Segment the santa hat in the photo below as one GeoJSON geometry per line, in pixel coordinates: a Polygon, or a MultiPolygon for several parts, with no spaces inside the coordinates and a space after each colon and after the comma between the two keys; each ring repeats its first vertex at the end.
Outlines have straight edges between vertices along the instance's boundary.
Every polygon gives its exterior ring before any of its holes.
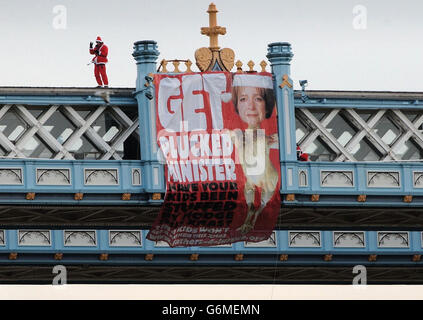
{"type": "Polygon", "coordinates": [[[100,36],[98,36],[96,40],[96,42],[103,42],[100,36]]]}
{"type": "MultiPolygon", "coordinates": [[[[234,74],[232,86],[235,87],[252,87],[268,89],[273,89],[273,82],[270,76],[257,75],[245,74],[234,74]]],[[[222,93],[221,98],[223,102],[229,102],[232,97],[231,93],[222,93]]]]}
{"type": "Polygon", "coordinates": [[[234,75],[233,83],[233,87],[240,86],[255,87],[269,89],[273,89],[273,84],[272,80],[270,76],[257,75],[241,74],[240,75],[236,74],[237,75],[234,75]]]}

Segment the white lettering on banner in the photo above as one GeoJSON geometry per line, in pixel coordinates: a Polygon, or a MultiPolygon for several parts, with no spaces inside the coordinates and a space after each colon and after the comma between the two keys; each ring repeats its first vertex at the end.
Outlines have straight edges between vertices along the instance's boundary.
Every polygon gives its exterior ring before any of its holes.
{"type": "Polygon", "coordinates": [[[189,122],[192,131],[203,130],[209,130],[211,128],[207,128],[207,117],[205,107],[205,101],[206,97],[199,91],[204,91],[208,94],[211,110],[212,125],[212,129],[222,129],[223,125],[221,94],[226,91],[226,78],[224,74],[196,74],[192,75],[187,75],[182,77],[182,82],[177,78],[164,78],[160,81],[158,99],[158,111],[159,121],[166,130],[172,132],[180,132],[184,130],[180,124],[184,121],[189,122]],[[184,95],[182,100],[181,92],[184,95]]]}
{"type": "MultiPolygon", "coordinates": [[[[181,133],[181,135],[172,134],[167,136],[163,135],[159,136],[159,143],[164,159],[178,160],[197,159],[204,159],[222,157],[230,157],[234,149],[230,134],[228,130],[223,130],[218,132],[210,134],[208,133],[195,133],[189,134],[186,132],[181,133]]],[[[257,161],[257,157],[248,160],[248,164],[253,166],[257,161]]],[[[246,140],[252,144],[254,144],[252,140],[252,134],[246,135],[246,140]]],[[[264,150],[259,141],[258,140],[257,150],[264,150]]],[[[253,153],[255,146],[251,146],[247,149],[253,153]]],[[[263,133],[259,133],[260,140],[263,133]]]]}
{"type": "Polygon", "coordinates": [[[267,151],[265,145],[265,131],[260,129],[256,130],[245,130],[235,129],[232,133],[228,130],[215,130],[212,134],[200,132],[190,133],[186,132],[176,133],[172,133],[166,136],[163,133],[159,135],[160,153],[160,159],[169,165],[169,181],[172,176],[175,180],[173,181],[183,182],[204,181],[215,178],[222,181],[225,169],[227,179],[235,175],[232,167],[236,162],[244,165],[247,174],[253,178],[257,178],[264,173],[266,164],[265,159],[267,151]],[[232,159],[232,153],[236,151],[235,158],[235,162],[232,159]],[[235,141],[236,149],[234,146],[235,141]]]}
{"type": "Polygon", "coordinates": [[[200,90],[203,90],[202,78],[200,74],[196,74],[194,75],[188,75],[182,77],[182,90],[184,98],[183,99],[183,121],[189,122],[191,131],[203,130],[207,130],[207,124],[206,115],[204,112],[204,97],[200,90]]]}
{"type": "Polygon", "coordinates": [[[174,97],[180,95],[180,81],[175,78],[165,78],[160,81],[158,100],[158,115],[160,122],[164,128],[169,131],[178,132],[180,124],[182,121],[182,112],[181,108],[182,100],[183,99],[174,97]]]}
{"type": "Polygon", "coordinates": [[[157,134],[161,152],[158,158],[168,165],[168,180],[175,182],[216,181],[236,180],[235,163],[243,165],[246,174],[254,179],[259,179],[264,174],[266,163],[265,159],[268,152],[266,148],[266,135],[263,129],[231,130],[223,129],[222,96],[226,91],[227,83],[225,73],[212,73],[208,74],[195,74],[185,75],[180,78],[176,77],[162,78],[159,84],[158,105],[158,114],[159,120],[164,129],[157,134]],[[234,150],[236,152],[234,160],[232,158],[234,150]],[[206,119],[211,118],[211,122],[206,119]]]}
{"type": "Polygon", "coordinates": [[[210,103],[211,107],[212,123],[214,129],[223,129],[223,120],[222,111],[221,94],[226,91],[226,78],[224,74],[220,73],[218,74],[204,74],[204,88],[209,94],[210,103]]]}
{"type": "Polygon", "coordinates": [[[247,129],[245,132],[245,151],[244,156],[246,171],[247,176],[253,176],[263,174],[265,170],[265,151],[265,135],[264,130],[254,130],[247,129]],[[254,134],[258,135],[256,136],[256,143],[254,143],[254,134]]]}
{"type": "Polygon", "coordinates": [[[200,181],[202,182],[211,180],[222,181],[228,180],[231,181],[236,181],[235,162],[229,158],[222,159],[205,159],[181,161],[167,161],[168,171],[168,181],[179,182],[191,182],[200,181]]]}

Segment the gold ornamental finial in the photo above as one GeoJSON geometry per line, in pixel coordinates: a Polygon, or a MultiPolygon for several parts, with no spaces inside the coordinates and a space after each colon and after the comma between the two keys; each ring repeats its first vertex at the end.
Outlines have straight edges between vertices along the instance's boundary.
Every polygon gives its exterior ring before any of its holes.
{"type": "Polygon", "coordinates": [[[188,74],[188,72],[190,73],[194,71],[191,70],[192,62],[188,59],[185,63],[186,67],[187,67],[186,71],[188,74]]]}
{"type": "Polygon", "coordinates": [[[180,62],[176,60],[171,63],[174,65],[174,71],[172,72],[176,73],[180,73],[181,71],[179,70],[179,66],[180,62]]]}
{"type": "Polygon", "coordinates": [[[218,43],[218,35],[225,35],[226,33],[226,28],[217,25],[217,15],[218,9],[217,11],[216,6],[213,2],[209,6],[208,10],[209,16],[209,27],[202,27],[201,30],[201,34],[209,36],[210,40],[210,49],[212,50],[216,50],[216,52],[219,48],[218,43]]]}
{"type": "Polygon", "coordinates": [[[166,73],[168,72],[167,67],[168,62],[164,59],[161,61],[161,65],[162,69],[161,71],[162,73],[166,73]]]}
{"type": "Polygon", "coordinates": [[[254,63],[251,59],[247,64],[249,68],[249,72],[254,72],[254,68],[253,70],[255,64],[254,63]]]}
{"type": "Polygon", "coordinates": [[[239,59],[235,64],[237,68],[237,73],[241,73],[243,72],[242,70],[242,66],[243,64],[239,59]]]}
{"type": "Polygon", "coordinates": [[[231,71],[234,65],[235,57],[235,52],[229,48],[220,49],[218,42],[218,36],[226,34],[226,28],[217,25],[217,19],[216,15],[218,11],[214,3],[211,3],[208,8],[209,20],[209,27],[201,27],[201,34],[209,36],[210,42],[210,46],[197,49],[195,53],[196,64],[201,71],[231,71]]]}
{"type": "Polygon", "coordinates": [[[261,68],[262,68],[261,72],[266,72],[266,68],[267,64],[263,59],[260,64],[261,68]]]}

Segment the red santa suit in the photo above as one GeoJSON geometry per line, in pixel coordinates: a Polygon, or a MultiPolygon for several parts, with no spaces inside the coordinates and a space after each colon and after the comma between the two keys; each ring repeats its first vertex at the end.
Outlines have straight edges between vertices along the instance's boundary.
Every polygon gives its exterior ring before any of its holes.
{"type": "Polygon", "coordinates": [[[297,150],[297,160],[300,161],[309,161],[309,154],[302,152],[301,148],[297,145],[296,152],[297,150]]]}
{"type": "Polygon", "coordinates": [[[101,38],[97,37],[96,43],[97,42],[96,46],[94,48],[90,48],[90,54],[94,54],[96,56],[91,61],[95,64],[94,73],[96,80],[99,86],[108,86],[108,78],[106,72],[106,64],[108,61],[107,57],[108,53],[108,47],[103,43],[101,38]]]}

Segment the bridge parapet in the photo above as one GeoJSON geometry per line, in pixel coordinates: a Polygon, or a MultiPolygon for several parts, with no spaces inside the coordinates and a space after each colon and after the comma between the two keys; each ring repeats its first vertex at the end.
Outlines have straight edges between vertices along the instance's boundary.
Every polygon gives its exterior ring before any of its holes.
{"type": "Polygon", "coordinates": [[[282,162],[282,168],[286,175],[282,177],[282,193],[286,195],[290,194],[299,196],[285,197],[285,204],[305,204],[315,206],[327,205],[334,206],[338,205],[367,206],[421,206],[423,202],[423,163],[414,162],[406,163],[354,162],[282,162]]]}
{"type": "MultiPolygon", "coordinates": [[[[0,163],[0,203],[25,204],[103,204],[116,205],[157,203],[157,200],[152,200],[154,195],[145,191],[146,187],[144,176],[148,163],[140,160],[136,161],[125,160],[119,161],[79,160],[48,160],[20,159],[8,160],[2,159],[0,163]]],[[[158,199],[162,198],[160,193],[158,199]]]]}

